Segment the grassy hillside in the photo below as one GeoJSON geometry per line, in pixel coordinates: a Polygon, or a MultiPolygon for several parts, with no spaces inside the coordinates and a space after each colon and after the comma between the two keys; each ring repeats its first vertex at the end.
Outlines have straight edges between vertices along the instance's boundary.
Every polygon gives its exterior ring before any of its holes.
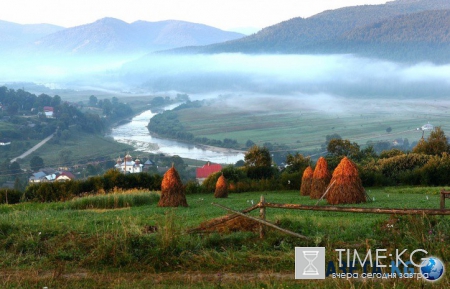
{"type": "Polygon", "coordinates": [[[81,162],[83,163],[92,162],[101,159],[105,159],[113,161],[120,155],[123,155],[134,150],[132,146],[116,142],[112,139],[102,136],[78,132],[77,133],[76,137],[69,138],[68,140],[57,143],[51,141],[24,159],[19,161],[23,168],[29,168],[29,161],[33,156],[37,155],[44,159],[44,163],[46,167],[70,166],[81,162]],[[70,156],[68,161],[61,158],[61,151],[70,151],[70,156]]]}
{"type": "MultiPolygon", "coordinates": [[[[88,197],[61,203],[0,205],[0,244],[2,288],[62,288],[215,288],[219,287],[250,288],[345,288],[349,286],[372,288],[414,288],[424,281],[410,279],[374,280],[361,281],[329,278],[323,281],[294,281],[294,246],[326,246],[328,260],[334,260],[334,248],[364,249],[369,248],[386,248],[388,252],[397,248],[422,248],[439,257],[447,264],[450,259],[449,243],[450,217],[413,217],[381,215],[301,211],[267,209],[267,219],[282,227],[309,237],[310,240],[297,239],[276,231],[269,230],[264,240],[259,239],[258,233],[242,232],[200,235],[196,234],[186,234],[186,229],[198,226],[203,221],[226,214],[226,211],[209,204],[216,202],[235,209],[243,209],[258,201],[262,193],[267,201],[280,203],[315,204],[316,200],[299,196],[298,191],[286,191],[233,194],[227,199],[217,200],[211,195],[187,195],[189,208],[157,208],[153,192],[116,192],[117,205],[105,209],[101,199],[111,198],[107,196],[88,197]]],[[[367,190],[373,201],[356,207],[438,208],[440,188],[385,188],[367,190]]],[[[449,284],[448,276],[427,288],[446,288],[449,284]]]]}

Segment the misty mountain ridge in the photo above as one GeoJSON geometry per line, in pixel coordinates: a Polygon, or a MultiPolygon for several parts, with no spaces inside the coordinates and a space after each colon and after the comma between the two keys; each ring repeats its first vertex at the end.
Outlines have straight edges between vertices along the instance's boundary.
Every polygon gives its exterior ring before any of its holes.
{"type": "Polygon", "coordinates": [[[438,11],[450,9],[450,0],[398,0],[380,5],[368,5],[348,7],[326,11],[307,18],[297,17],[263,29],[256,34],[236,40],[207,46],[176,49],[171,52],[188,53],[262,53],[266,54],[277,53],[313,54],[342,53],[359,53],[364,56],[388,58],[396,60],[430,60],[439,62],[441,59],[450,60],[450,51],[447,51],[447,42],[441,39],[447,39],[446,27],[450,27],[446,16],[438,11]],[[397,50],[403,44],[408,54],[394,53],[391,58],[388,52],[390,35],[396,35],[392,48],[397,50]],[[371,35],[370,47],[363,47],[366,43],[360,39],[364,35],[371,35]],[[427,49],[428,42],[420,42],[434,38],[433,45],[427,49]],[[436,45],[444,45],[436,52],[431,51],[436,45]],[[375,27],[382,27],[383,40],[380,36],[381,30],[374,31],[375,27]],[[429,14],[420,14],[428,10],[429,14]]]}
{"type": "Polygon", "coordinates": [[[45,36],[59,31],[65,28],[64,27],[48,24],[19,24],[11,22],[5,21],[0,20],[0,48],[5,49],[14,49],[36,40],[45,36]]]}
{"type": "Polygon", "coordinates": [[[112,18],[104,18],[92,23],[65,29],[41,38],[28,46],[27,50],[45,53],[70,54],[84,54],[107,53],[115,54],[144,53],[164,49],[193,45],[206,45],[214,43],[237,39],[245,36],[239,33],[224,31],[210,26],[182,21],[171,20],[154,22],[141,21],[137,21],[130,24],[118,19],[112,18]]]}

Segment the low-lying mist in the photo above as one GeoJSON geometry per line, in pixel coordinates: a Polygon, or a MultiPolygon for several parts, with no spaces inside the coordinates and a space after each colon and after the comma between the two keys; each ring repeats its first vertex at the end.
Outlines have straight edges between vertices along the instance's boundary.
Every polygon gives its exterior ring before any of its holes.
{"type": "Polygon", "coordinates": [[[417,63],[413,64],[397,63],[376,59],[361,58],[351,55],[255,55],[233,54],[199,55],[183,55],[156,53],[141,57],[134,55],[102,55],[85,57],[73,56],[69,57],[57,56],[33,56],[17,58],[0,58],[0,83],[19,82],[51,83],[61,88],[81,89],[85,87],[121,91],[157,93],[172,91],[187,93],[193,95],[217,95],[227,93],[237,93],[271,95],[309,96],[313,99],[318,95],[350,97],[355,98],[388,98],[409,99],[424,98],[431,99],[450,96],[450,65],[437,65],[430,63],[417,63]]]}
{"type": "Polygon", "coordinates": [[[430,97],[444,97],[450,95],[450,65],[435,65],[431,63],[403,64],[374,59],[360,58],[350,55],[255,55],[233,54],[201,55],[171,55],[151,54],[137,61],[125,64],[121,70],[123,82],[155,91],[177,90],[189,93],[208,93],[216,91],[224,91],[237,92],[242,91],[266,94],[325,94],[350,97],[403,98],[430,97]]]}

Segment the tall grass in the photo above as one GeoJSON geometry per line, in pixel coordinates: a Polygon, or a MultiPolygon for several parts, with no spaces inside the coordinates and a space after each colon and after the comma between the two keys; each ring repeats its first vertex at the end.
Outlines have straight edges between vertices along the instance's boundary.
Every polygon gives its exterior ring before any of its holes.
{"type": "Polygon", "coordinates": [[[142,206],[155,204],[159,201],[160,195],[156,192],[142,192],[128,191],[124,192],[118,191],[114,191],[113,193],[104,195],[96,195],[88,196],[80,198],[76,198],[70,201],[66,202],[65,208],[74,210],[97,209],[113,209],[142,206]]]}

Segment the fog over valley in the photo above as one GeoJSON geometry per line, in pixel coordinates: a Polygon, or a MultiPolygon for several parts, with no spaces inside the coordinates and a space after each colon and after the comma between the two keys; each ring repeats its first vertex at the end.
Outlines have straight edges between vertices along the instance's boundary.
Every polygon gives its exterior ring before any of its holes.
{"type": "Polygon", "coordinates": [[[41,58],[1,59],[0,81],[4,83],[23,82],[50,83],[57,86],[75,89],[92,88],[134,92],[162,93],[173,91],[191,94],[217,95],[227,93],[270,94],[275,98],[282,95],[312,95],[323,94],[334,96],[365,98],[397,98],[402,99],[447,97],[450,93],[450,83],[447,76],[450,75],[450,65],[438,65],[427,62],[409,64],[392,62],[384,60],[358,57],[353,55],[252,55],[240,54],[186,55],[155,53],[130,61],[131,55],[127,58],[122,56],[77,56],[62,58],[41,58]]]}

